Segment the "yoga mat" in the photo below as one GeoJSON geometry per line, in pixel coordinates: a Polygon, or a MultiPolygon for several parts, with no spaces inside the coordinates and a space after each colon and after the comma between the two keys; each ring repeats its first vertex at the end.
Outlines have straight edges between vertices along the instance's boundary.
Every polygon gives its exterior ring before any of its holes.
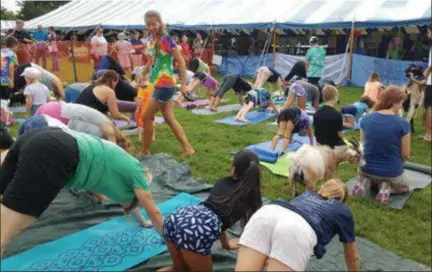
{"type": "Polygon", "coordinates": [[[231,116],[218,120],[213,121],[216,123],[220,123],[225,124],[236,126],[243,126],[251,124],[256,124],[276,116],[276,113],[272,112],[262,111],[252,111],[254,112],[250,112],[246,115],[246,119],[250,122],[240,122],[235,120],[235,116],[231,116]]]}
{"type": "Polygon", "coordinates": [[[360,124],[358,121],[353,128],[345,128],[344,127],[343,132],[346,132],[358,130],[360,129],[360,124]]]}
{"type": "Polygon", "coordinates": [[[200,115],[213,115],[225,112],[238,111],[240,110],[242,106],[239,104],[232,104],[230,105],[226,105],[218,107],[218,111],[216,112],[210,111],[208,108],[194,109],[191,111],[193,114],[200,115]]]}
{"type": "MultiPolygon", "coordinates": [[[[400,195],[390,195],[389,202],[388,206],[394,209],[402,209],[414,190],[417,189],[423,189],[428,186],[431,181],[431,176],[422,172],[405,169],[406,179],[410,187],[410,191],[408,193],[400,195]]],[[[366,190],[365,196],[375,202],[375,197],[378,192],[378,188],[376,186],[372,186],[371,190],[366,190]]],[[[357,181],[357,177],[350,179],[346,184],[350,195],[352,195],[352,191],[357,181]]]]}
{"type": "MultiPolygon", "coordinates": [[[[128,129],[123,129],[122,132],[127,136],[137,135],[139,132],[138,127],[134,127],[136,128],[128,129]]],[[[155,124],[161,124],[165,122],[164,118],[160,116],[156,116],[155,119],[155,124]]]]}
{"type": "MultiPolygon", "coordinates": [[[[281,154],[280,150],[283,140],[281,139],[278,143],[276,147],[275,151],[270,151],[271,145],[271,141],[266,142],[248,146],[246,148],[257,154],[262,162],[272,163],[273,164],[277,162],[281,154]]],[[[304,143],[309,143],[309,138],[306,136],[299,136],[298,134],[294,134],[293,139],[284,153],[289,152],[294,152],[298,150],[304,143]]],[[[231,152],[232,156],[236,154],[236,152],[231,152]]]]}
{"type": "Polygon", "coordinates": [[[23,124],[26,120],[25,118],[14,118],[14,121],[19,124],[23,124]]]}
{"type": "MultiPolygon", "coordinates": [[[[36,247],[2,261],[1,266],[1,271],[123,271],[167,250],[165,245],[159,234],[152,228],[142,228],[137,221],[129,222],[125,216],[121,216],[76,233],[36,247]]],[[[199,204],[202,200],[185,193],[180,193],[175,197],[158,205],[163,215],[169,214],[183,206],[199,204]]]]}
{"type": "Polygon", "coordinates": [[[293,154],[291,153],[293,152],[288,152],[279,157],[275,163],[270,163],[262,161],[260,161],[260,164],[270,170],[273,174],[285,177],[288,177],[289,173],[289,169],[291,162],[291,158],[288,157],[293,154]]]}
{"type": "Polygon", "coordinates": [[[185,108],[189,106],[193,106],[191,105],[198,106],[204,106],[209,104],[209,100],[207,99],[200,99],[193,101],[194,102],[189,101],[181,103],[180,107],[185,108]]]}
{"type": "Polygon", "coordinates": [[[26,111],[26,110],[25,106],[21,106],[19,107],[10,107],[8,108],[11,112],[16,113],[25,113],[26,111]]]}
{"type": "MultiPolygon", "coordinates": [[[[80,191],[72,194],[67,190],[62,190],[44,214],[29,228],[18,234],[6,247],[4,254],[6,258],[40,245],[80,231],[123,214],[123,210],[121,206],[110,201],[98,202],[86,192],[80,191]]],[[[206,198],[212,186],[201,180],[192,178],[190,168],[187,164],[177,162],[169,154],[156,154],[152,156],[141,158],[142,167],[147,167],[152,171],[153,181],[151,189],[153,197],[157,203],[170,199],[179,192],[187,192],[201,198],[206,198]]],[[[362,271],[431,271],[431,268],[413,261],[402,258],[361,237],[356,237],[356,244],[361,264],[362,271]]],[[[327,254],[320,260],[312,258],[307,266],[307,271],[346,271],[344,260],[343,246],[336,236],[331,243],[326,246],[327,254]]],[[[236,251],[224,250],[218,241],[212,246],[213,271],[233,271],[237,260],[236,251]]],[[[155,271],[163,267],[172,266],[172,261],[167,251],[152,258],[127,271],[140,272],[155,271]]],[[[228,230],[229,237],[241,235],[242,229],[237,224],[228,230]]]]}
{"type": "Polygon", "coordinates": [[[113,120],[113,121],[118,128],[123,129],[132,128],[136,128],[137,126],[136,121],[132,120],[130,120],[129,126],[128,123],[126,121],[122,120],[113,120]]]}

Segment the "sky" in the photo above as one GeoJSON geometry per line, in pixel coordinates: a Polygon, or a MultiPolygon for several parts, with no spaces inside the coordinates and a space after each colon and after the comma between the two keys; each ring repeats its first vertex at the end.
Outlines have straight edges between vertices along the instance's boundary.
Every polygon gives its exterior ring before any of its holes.
{"type": "Polygon", "coordinates": [[[1,0],[1,6],[7,9],[8,10],[15,12],[19,10],[19,6],[16,4],[16,0],[1,0]]]}

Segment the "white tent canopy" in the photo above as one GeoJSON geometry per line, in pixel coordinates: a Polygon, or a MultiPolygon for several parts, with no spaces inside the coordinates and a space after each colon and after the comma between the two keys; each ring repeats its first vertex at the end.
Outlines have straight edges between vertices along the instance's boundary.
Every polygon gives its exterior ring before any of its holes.
{"type": "Polygon", "coordinates": [[[1,28],[1,32],[5,32],[9,29],[11,29],[15,27],[15,21],[11,20],[1,20],[0,23],[1,28]]]}
{"type": "Polygon", "coordinates": [[[75,0],[45,15],[26,22],[26,28],[36,28],[39,23],[45,26],[53,26],[60,29],[79,29],[92,28],[98,25],[111,28],[140,28],[144,26],[143,16],[146,11],[152,9],[159,11],[171,29],[203,29],[212,27],[221,29],[258,28],[268,28],[274,25],[279,28],[350,28],[352,20],[356,20],[356,26],[370,28],[429,24],[431,20],[431,0],[283,0],[189,0],[185,1],[171,0],[95,0],[89,1],[75,0]]]}

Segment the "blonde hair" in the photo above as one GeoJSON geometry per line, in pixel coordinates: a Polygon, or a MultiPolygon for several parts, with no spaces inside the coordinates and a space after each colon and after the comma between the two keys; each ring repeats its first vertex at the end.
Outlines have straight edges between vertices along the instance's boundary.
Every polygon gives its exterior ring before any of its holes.
{"type": "Polygon", "coordinates": [[[341,180],[337,179],[330,179],[323,184],[318,192],[319,195],[324,199],[328,200],[335,199],[345,203],[348,197],[348,190],[346,185],[341,180]]]}
{"type": "Polygon", "coordinates": [[[157,20],[159,22],[160,26],[157,33],[156,37],[152,37],[153,40],[154,38],[155,43],[154,47],[155,49],[154,62],[155,62],[157,57],[159,54],[160,50],[160,46],[161,38],[166,32],[164,24],[162,20],[161,14],[158,11],[154,10],[150,10],[145,13],[144,18],[145,22],[151,18],[153,18],[157,20]]]}
{"type": "Polygon", "coordinates": [[[339,93],[337,88],[331,85],[326,84],[323,89],[322,92],[323,101],[326,102],[327,102],[333,99],[338,96],[339,93]]]}
{"type": "Polygon", "coordinates": [[[119,128],[114,125],[113,124],[114,133],[115,131],[116,142],[117,144],[130,154],[131,154],[132,150],[132,144],[130,140],[119,128]]]}

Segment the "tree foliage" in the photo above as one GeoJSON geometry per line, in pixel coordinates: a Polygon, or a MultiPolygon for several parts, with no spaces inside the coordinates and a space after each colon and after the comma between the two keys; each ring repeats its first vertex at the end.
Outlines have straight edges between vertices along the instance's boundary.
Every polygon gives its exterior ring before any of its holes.
{"type": "Polygon", "coordinates": [[[0,12],[0,16],[1,20],[14,20],[16,19],[16,15],[11,11],[10,11],[3,7],[1,7],[0,12]]]}
{"type": "Polygon", "coordinates": [[[26,21],[43,15],[54,10],[71,1],[28,1],[20,0],[22,1],[17,1],[18,6],[19,4],[20,10],[17,15],[17,18],[26,21]]]}

